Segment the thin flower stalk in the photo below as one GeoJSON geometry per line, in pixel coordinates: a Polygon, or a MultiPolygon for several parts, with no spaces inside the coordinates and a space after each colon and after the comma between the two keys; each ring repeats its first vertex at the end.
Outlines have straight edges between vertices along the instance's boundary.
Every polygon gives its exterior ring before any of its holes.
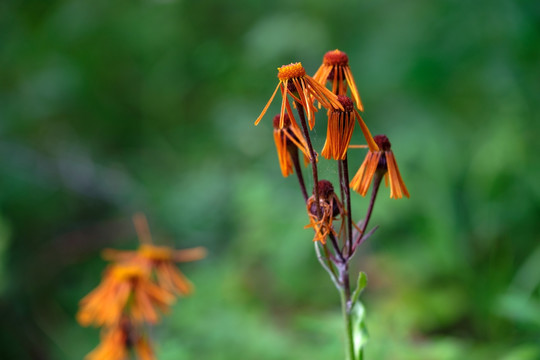
{"type": "Polygon", "coordinates": [[[296,102],[296,108],[301,122],[302,128],[302,132],[306,141],[308,148],[310,161],[312,170],[313,188],[313,194],[315,202],[316,212],[317,218],[320,219],[322,215],[319,198],[319,191],[318,186],[319,186],[317,166],[317,154],[314,149],[311,140],[307,124],[306,123],[305,114],[303,108],[300,103],[296,102]]]}
{"type": "Polygon", "coordinates": [[[372,215],[376,199],[380,186],[381,181],[385,173],[381,170],[377,170],[374,176],[372,188],[372,193],[366,214],[365,218],[362,222],[361,229],[358,230],[358,236],[353,245],[352,252],[354,252],[357,246],[361,245],[362,241],[366,239],[365,234],[367,227],[372,215]]]}

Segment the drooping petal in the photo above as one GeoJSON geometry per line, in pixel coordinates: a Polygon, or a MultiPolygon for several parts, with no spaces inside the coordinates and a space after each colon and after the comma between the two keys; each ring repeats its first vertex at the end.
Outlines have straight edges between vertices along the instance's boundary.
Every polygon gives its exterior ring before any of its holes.
{"type": "Polygon", "coordinates": [[[362,186],[362,190],[361,190],[364,195],[367,194],[370,185],[378,165],[380,157],[381,157],[382,153],[380,152],[374,152],[366,170],[366,173],[364,177],[362,186]]]}
{"type": "Polygon", "coordinates": [[[266,112],[268,108],[272,102],[277,92],[277,91],[281,84],[281,81],[277,86],[272,95],[270,99],[267,103],[266,105],[259,116],[254,123],[255,125],[259,125],[258,124],[266,112]]]}
{"type": "Polygon", "coordinates": [[[358,171],[351,181],[350,186],[353,190],[357,192],[362,196],[366,195],[378,165],[381,154],[381,152],[373,152],[369,151],[367,154],[365,159],[358,171]]]}
{"type": "Polygon", "coordinates": [[[292,165],[291,167],[288,160],[289,156],[287,149],[286,140],[286,129],[274,129],[274,139],[275,143],[280,167],[283,177],[288,177],[292,172],[292,165]]]}
{"type": "Polygon", "coordinates": [[[173,260],[176,262],[188,262],[200,260],[206,257],[207,251],[205,247],[199,246],[192,248],[188,249],[176,250],[174,251],[173,260]]]}
{"type": "Polygon", "coordinates": [[[388,167],[388,171],[390,180],[391,195],[389,196],[392,198],[400,198],[404,195],[409,199],[410,195],[401,176],[396,160],[392,151],[385,151],[386,155],[388,167]]]}
{"type": "Polygon", "coordinates": [[[328,159],[332,158],[336,160],[343,160],[346,156],[349,144],[353,133],[355,120],[353,116],[350,112],[333,111],[329,114],[326,139],[321,155],[328,159]]]}
{"type": "Polygon", "coordinates": [[[372,152],[368,152],[364,160],[359,169],[353,178],[350,182],[350,187],[355,191],[359,193],[360,195],[365,196],[360,190],[361,190],[362,179],[364,178],[365,171],[372,156],[372,152]]]}
{"type": "Polygon", "coordinates": [[[330,109],[330,108],[339,109],[343,111],[344,109],[341,103],[337,100],[337,96],[325,87],[315,80],[309,76],[305,76],[305,81],[309,84],[313,91],[312,93],[315,97],[325,108],[330,109]]]}
{"type": "Polygon", "coordinates": [[[349,86],[351,90],[351,94],[357,105],[358,109],[362,112],[364,111],[363,105],[354,79],[351,71],[349,67],[346,67],[344,70],[345,77],[349,86]]]}
{"type": "Polygon", "coordinates": [[[281,130],[284,126],[284,116],[286,107],[287,99],[287,92],[288,80],[285,80],[281,88],[282,98],[282,102],[280,112],[280,118],[279,127],[281,130]]]}
{"type": "Polygon", "coordinates": [[[138,359],[143,360],[155,360],[156,358],[153,351],[149,341],[145,338],[144,337],[140,337],[136,342],[134,348],[135,346],[135,351],[138,355],[138,359]]]}
{"type": "Polygon", "coordinates": [[[355,110],[355,114],[362,131],[368,145],[369,149],[373,152],[379,151],[379,147],[378,146],[375,142],[367,126],[364,122],[359,113],[355,110]]]}

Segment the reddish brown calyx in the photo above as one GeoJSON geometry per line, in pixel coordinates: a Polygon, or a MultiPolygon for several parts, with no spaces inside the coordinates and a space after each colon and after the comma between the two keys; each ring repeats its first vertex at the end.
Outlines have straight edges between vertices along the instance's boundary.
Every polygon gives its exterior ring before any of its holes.
{"type": "Polygon", "coordinates": [[[348,57],[346,53],[336,49],[337,50],[330,51],[325,54],[323,58],[323,64],[335,66],[335,65],[342,66],[347,66],[349,61],[348,57]]]}
{"type": "MultiPolygon", "coordinates": [[[[279,114],[273,117],[273,125],[274,129],[280,129],[280,116],[279,114]]],[[[283,128],[288,128],[291,124],[289,116],[287,113],[285,113],[283,119],[283,128]]]]}
{"type": "Polygon", "coordinates": [[[318,183],[318,187],[319,195],[322,199],[327,200],[334,194],[334,188],[331,182],[327,180],[320,180],[318,183]]]}
{"type": "Polygon", "coordinates": [[[391,148],[391,144],[387,136],[383,135],[375,135],[373,139],[381,151],[389,151],[391,148]]]}
{"type": "MultiPolygon", "coordinates": [[[[336,197],[334,192],[334,188],[331,182],[327,180],[320,180],[318,183],[318,188],[321,207],[323,217],[336,217],[341,213],[340,208],[339,201],[336,197]]],[[[317,216],[317,210],[316,203],[313,201],[310,206],[309,210],[312,215],[317,216]]]]}
{"type": "Polygon", "coordinates": [[[341,103],[344,109],[344,112],[352,112],[354,109],[354,104],[352,100],[348,97],[344,95],[338,95],[337,97],[339,102],[341,103]]]}

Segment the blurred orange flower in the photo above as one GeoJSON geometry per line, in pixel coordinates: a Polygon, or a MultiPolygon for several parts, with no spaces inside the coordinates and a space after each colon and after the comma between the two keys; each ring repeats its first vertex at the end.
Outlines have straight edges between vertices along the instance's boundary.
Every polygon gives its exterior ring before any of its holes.
{"type": "Polygon", "coordinates": [[[138,359],[143,360],[156,360],[149,341],[143,335],[138,333],[136,329],[127,317],[123,317],[115,326],[103,330],[100,344],[91,352],[85,358],[85,360],[127,360],[130,350],[133,349],[138,359]]]}
{"type": "Polygon", "coordinates": [[[102,332],[101,341],[99,345],[85,357],[85,360],[123,360],[127,359],[128,351],[127,347],[128,337],[126,333],[122,328],[123,327],[118,325],[107,329],[102,332]]]}
{"type": "Polygon", "coordinates": [[[129,312],[135,321],[140,322],[157,323],[159,318],[156,307],[164,311],[174,302],[175,298],[173,294],[153,283],[150,278],[149,268],[140,262],[133,261],[126,264],[119,264],[111,265],[106,271],[100,285],[81,300],[77,320],[81,325],[86,326],[93,324],[97,326],[112,326],[117,323],[125,312],[129,312]]]}
{"type": "Polygon", "coordinates": [[[84,326],[94,325],[104,327],[101,338],[101,344],[86,357],[87,360],[127,360],[130,350],[141,360],[155,360],[149,339],[142,335],[145,326],[157,323],[160,318],[159,311],[163,312],[167,311],[176,298],[175,294],[187,295],[192,292],[193,286],[176,267],[174,263],[199,260],[207,254],[203,246],[184,250],[176,250],[170,247],[153,245],[146,218],[143,214],[136,214],[133,219],[141,245],[136,251],[121,251],[108,249],[103,252],[104,259],[114,262],[105,270],[101,283],[80,301],[80,307],[76,316],[79,323],[84,326]]]}
{"type": "Polygon", "coordinates": [[[158,285],[167,291],[183,295],[188,295],[193,292],[193,287],[191,283],[175,265],[175,262],[186,262],[200,260],[206,256],[206,249],[202,247],[197,247],[189,249],[179,250],[164,246],[158,246],[146,243],[140,245],[139,249],[135,251],[121,251],[110,249],[103,250],[103,256],[106,260],[120,263],[130,261],[136,263],[141,263],[141,266],[145,266],[155,273],[158,285]]]}
{"type": "Polygon", "coordinates": [[[108,261],[119,263],[139,263],[144,267],[148,268],[151,275],[155,273],[159,287],[169,292],[184,295],[189,295],[193,290],[192,284],[175,265],[176,262],[187,262],[200,260],[206,256],[206,249],[203,247],[197,247],[188,249],[178,250],[165,246],[157,246],[153,244],[149,230],[147,221],[145,216],[141,214],[134,215],[134,221],[141,244],[137,251],[123,251],[111,249],[105,249],[102,254],[103,258],[108,261]]]}

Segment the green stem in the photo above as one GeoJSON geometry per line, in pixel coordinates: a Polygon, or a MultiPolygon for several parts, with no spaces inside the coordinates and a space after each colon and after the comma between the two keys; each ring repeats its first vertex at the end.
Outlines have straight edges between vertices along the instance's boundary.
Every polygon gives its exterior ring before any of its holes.
{"type": "Polygon", "coordinates": [[[322,245],[324,250],[326,254],[324,258],[320,251],[318,242],[315,242],[314,244],[317,257],[321,265],[328,273],[332,281],[338,290],[342,289],[341,288],[335,269],[332,262],[328,256],[328,252],[327,248],[323,245],[322,245]]]}
{"type": "Polygon", "coordinates": [[[351,298],[348,269],[348,264],[344,264],[339,268],[342,285],[340,292],[342,311],[345,323],[346,350],[346,360],[356,360],[354,345],[352,322],[352,318],[351,309],[352,309],[351,298]]]}

